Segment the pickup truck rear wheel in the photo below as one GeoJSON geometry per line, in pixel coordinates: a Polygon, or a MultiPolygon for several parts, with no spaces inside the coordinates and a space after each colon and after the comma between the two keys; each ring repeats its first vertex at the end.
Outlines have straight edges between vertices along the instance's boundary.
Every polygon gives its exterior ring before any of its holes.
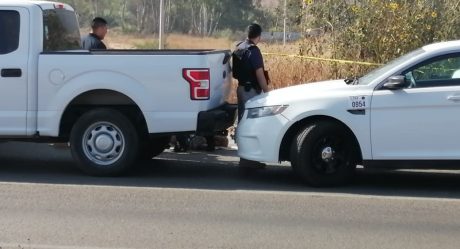
{"type": "Polygon", "coordinates": [[[137,158],[139,145],[139,139],[135,128],[129,119],[124,115],[118,111],[110,109],[101,108],[90,111],[82,115],[75,124],[72,130],[70,139],[72,155],[82,170],[90,175],[101,176],[111,176],[118,175],[128,170],[137,158]]]}
{"type": "Polygon", "coordinates": [[[307,184],[314,186],[331,186],[343,184],[349,182],[354,174],[358,160],[357,146],[348,131],[341,125],[325,121],[321,121],[309,125],[299,132],[291,147],[291,163],[294,170],[307,184]]]}

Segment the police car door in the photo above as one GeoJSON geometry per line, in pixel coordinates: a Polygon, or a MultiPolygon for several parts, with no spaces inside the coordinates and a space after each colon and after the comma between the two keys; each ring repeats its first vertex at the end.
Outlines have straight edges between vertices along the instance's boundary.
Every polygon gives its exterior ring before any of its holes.
{"type": "Polygon", "coordinates": [[[0,80],[0,136],[16,135],[26,135],[27,100],[28,67],[29,49],[29,35],[28,31],[29,17],[27,10],[22,8],[0,7],[0,69],[1,73],[0,80]]]}
{"type": "Polygon", "coordinates": [[[396,90],[381,89],[374,92],[372,103],[371,125],[373,158],[379,160],[460,160],[460,53],[454,53],[430,59],[402,72],[407,82],[407,88],[396,90]]]}

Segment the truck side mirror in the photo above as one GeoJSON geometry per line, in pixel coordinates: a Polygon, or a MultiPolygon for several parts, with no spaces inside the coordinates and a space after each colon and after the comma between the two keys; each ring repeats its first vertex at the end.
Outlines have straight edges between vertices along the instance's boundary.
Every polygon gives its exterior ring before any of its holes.
{"type": "Polygon", "coordinates": [[[387,81],[383,86],[384,89],[393,90],[399,90],[404,88],[407,86],[407,82],[406,81],[405,76],[400,75],[398,76],[393,76],[388,79],[388,83],[387,81]]]}

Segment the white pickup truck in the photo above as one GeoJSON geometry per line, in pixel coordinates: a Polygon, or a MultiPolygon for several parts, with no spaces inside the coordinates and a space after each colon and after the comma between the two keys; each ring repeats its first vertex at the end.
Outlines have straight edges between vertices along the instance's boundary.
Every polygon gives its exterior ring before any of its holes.
{"type": "Polygon", "coordinates": [[[231,88],[230,51],[200,50],[122,51],[118,50],[98,51],[85,51],[80,49],[80,35],[77,19],[73,8],[66,4],[44,1],[18,1],[2,0],[0,7],[0,140],[7,141],[17,140],[43,142],[70,142],[72,155],[82,170],[90,174],[103,176],[120,174],[128,169],[139,158],[150,158],[162,152],[171,134],[186,133],[210,134],[224,130],[233,124],[236,107],[225,103],[231,88]]]}

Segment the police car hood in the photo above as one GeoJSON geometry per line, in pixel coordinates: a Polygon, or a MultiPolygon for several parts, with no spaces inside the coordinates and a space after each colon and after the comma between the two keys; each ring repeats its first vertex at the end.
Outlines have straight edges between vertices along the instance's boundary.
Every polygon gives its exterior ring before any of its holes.
{"type": "Polygon", "coordinates": [[[312,83],[298,85],[296,86],[288,87],[269,92],[269,93],[262,94],[253,98],[246,103],[246,108],[254,108],[263,106],[284,105],[288,105],[296,102],[303,101],[307,99],[326,98],[339,95],[346,95],[355,90],[357,86],[347,85],[344,80],[334,80],[330,81],[327,81],[312,83]]]}

